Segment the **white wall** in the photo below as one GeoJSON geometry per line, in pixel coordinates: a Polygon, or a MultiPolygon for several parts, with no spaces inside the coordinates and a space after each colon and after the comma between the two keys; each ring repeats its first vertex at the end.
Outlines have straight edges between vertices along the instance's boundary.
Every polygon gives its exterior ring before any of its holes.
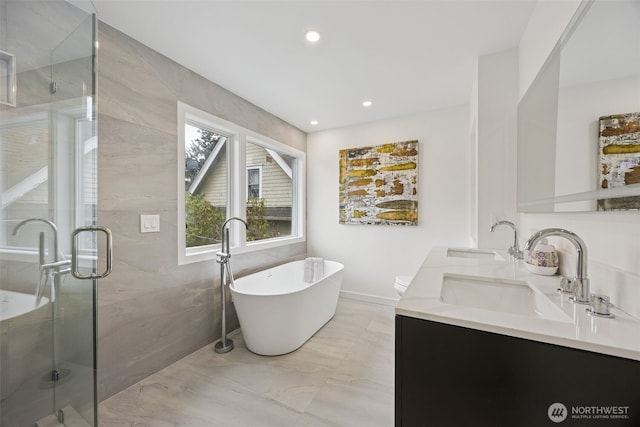
{"type": "Polygon", "coordinates": [[[392,286],[396,275],[414,275],[431,247],[441,245],[468,246],[470,217],[469,210],[469,113],[467,106],[431,112],[351,127],[309,134],[307,140],[308,166],[307,205],[308,255],[340,261],[345,264],[343,295],[384,303],[392,303],[398,298],[392,286]],[[419,226],[343,225],[338,223],[338,153],[340,149],[419,139],[419,226]]]}
{"type": "Polygon", "coordinates": [[[477,223],[477,247],[506,248],[513,244],[513,231],[508,228],[499,228],[490,233],[490,227],[496,220],[509,220],[518,224],[518,216],[516,212],[516,150],[517,126],[516,115],[518,99],[518,55],[516,48],[507,51],[478,57],[477,82],[477,148],[477,210],[475,214],[477,223]]]}
{"type": "MultiPolygon", "coordinates": [[[[521,226],[525,236],[534,231],[548,227],[563,227],[580,235],[586,243],[588,250],[589,268],[597,265],[607,269],[622,270],[636,275],[640,273],[640,215],[636,212],[594,212],[588,213],[521,214],[521,226]]],[[[579,3],[575,1],[559,2],[542,2],[538,4],[519,45],[520,67],[520,95],[524,94],[540,68],[545,58],[570,20],[579,3]]],[[[613,280],[608,283],[591,278],[592,291],[601,291],[612,294],[612,300],[616,303],[634,304],[636,310],[640,307],[640,303],[636,304],[638,292],[634,287],[622,292],[620,283],[613,280]]],[[[553,242],[566,254],[573,254],[573,248],[561,239],[553,242]]]]}

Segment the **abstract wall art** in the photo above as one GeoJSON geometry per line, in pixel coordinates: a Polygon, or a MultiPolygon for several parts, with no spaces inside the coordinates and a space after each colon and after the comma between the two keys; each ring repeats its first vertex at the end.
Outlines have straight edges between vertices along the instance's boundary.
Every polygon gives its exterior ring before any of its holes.
{"type": "Polygon", "coordinates": [[[339,223],[344,224],[411,225],[418,225],[418,193],[417,189],[418,173],[418,140],[389,143],[383,145],[344,149],[339,151],[339,223]]]}
{"type": "MultiPolygon", "coordinates": [[[[612,115],[600,117],[599,122],[599,188],[604,190],[624,187],[635,184],[640,184],[640,112],[612,115]]],[[[628,196],[611,199],[598,200],[598,210],[623,210],[640,208],[640,196],[628,196]]]]}

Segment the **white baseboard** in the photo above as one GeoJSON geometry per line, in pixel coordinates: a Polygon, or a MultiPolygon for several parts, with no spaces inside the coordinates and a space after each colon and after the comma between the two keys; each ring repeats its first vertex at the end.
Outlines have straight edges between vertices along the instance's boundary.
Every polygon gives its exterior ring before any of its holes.
{"type": "Polygon", "coordinates": [[[354,292],[341,290],[340,293],[340,297],[347,299],[349,299],[371,303],[389,306],[395,306],[400,298],[392,298],[384,297],[373,295],[354,292]]]}

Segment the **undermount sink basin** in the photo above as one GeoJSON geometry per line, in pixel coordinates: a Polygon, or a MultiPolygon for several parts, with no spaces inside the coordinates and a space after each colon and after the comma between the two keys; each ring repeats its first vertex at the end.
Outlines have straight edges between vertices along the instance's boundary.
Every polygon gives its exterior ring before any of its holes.
{"type": "Polygon", "coordinates": [[[502,261],[505,259],[496,252],[492,250],[485,249],[467,248],[447,248],[447,257],[466,258],[476,259],[495,260],[502,261]]]}
{"type": "Polygon", "coordinates": [[[444,303],[524,316],[567,322],[572,321],[567,315],[541,292],[536,288],[525,282],[521,281],[452,274],[444,274],[441,291],[441,299],[444,303]]]}

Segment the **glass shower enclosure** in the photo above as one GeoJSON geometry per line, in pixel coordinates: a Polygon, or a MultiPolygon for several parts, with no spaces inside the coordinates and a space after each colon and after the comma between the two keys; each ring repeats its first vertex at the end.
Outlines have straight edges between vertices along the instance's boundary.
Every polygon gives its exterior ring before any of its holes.
{"type": "Polygon", "coordinates": [[[101,233],[104,229],[97,227],[97,138],[96,107],[96,17],[91,8],[81,3],[72,4],[62,0],[0,0],[0,377],[0,427],[39,426],[95,426],[97,422],[96,399],[96,293],[98,261],[98,246],[110,242],[110,235],[101,233]]]}

